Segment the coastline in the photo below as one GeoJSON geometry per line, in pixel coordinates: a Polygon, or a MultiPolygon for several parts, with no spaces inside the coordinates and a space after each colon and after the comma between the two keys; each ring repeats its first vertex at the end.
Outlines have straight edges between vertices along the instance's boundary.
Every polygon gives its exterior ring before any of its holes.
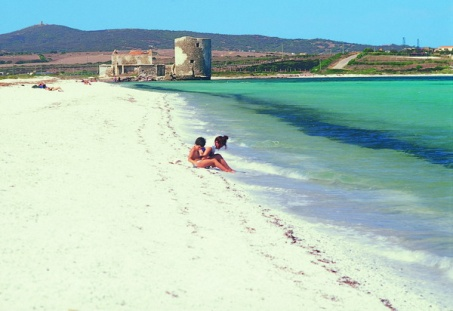
{"type": "Polygon", "coordinates": [[[302,309],[362,310],[365,305],[371,310],[442,310],[443,306],[427,293],[423,296],[400,284],[386,269],[373,262],[363,262],[360,253],[352,253],[347,241],[323,234],[317,227],[267,206],[258,204],[240,185],[234,184],[228,175],[214,171],[191,168],[186,159],[191,142],[183,141],[172,101],[179,100],[175,94],[145,92],[99,82],[88,85],[73,81],[54,80],[55,85],[61,86],[65,92],[47,92],[30,88],[27,82],[19,81],[7,87],[1,87],[0,128],[5,135],[0,171],[4,177],[0,185],[0,200],[6,203],[1,212],[2,225],[0,231],[3,238],[0,274],[0,307],[22,309],[68,309],[75,310],[110,309],[137,310],[149,308],[176,310],[302,309]]]}
{"type": "Polygon", "coordinates": [[[311,79],[334,78],[391,78],[393,77],[398,78],[405,77],[409,78],[426,77],[453,77],[453,74],[376,74],[372,75],[364,74],[327,74],[323,75],[319,74],[279,74],[275,75],[262,76],[250,75],[245,76],[225,77],[213,77],[210,79],[215,80],[242,79],[273,79],[277,78],[286,79],[311,79]]]}

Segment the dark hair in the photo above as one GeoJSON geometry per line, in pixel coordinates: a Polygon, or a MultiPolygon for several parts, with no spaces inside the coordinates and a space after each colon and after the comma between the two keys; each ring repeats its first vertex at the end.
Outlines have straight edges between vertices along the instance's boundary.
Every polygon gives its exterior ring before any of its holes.
{"type": "Polygon", "coordinates": [[[198,137],[195,142],[195,145],[200,145],[198,146],[204,147],[206,143],[206,142],[205,138],[201,137],[198,137]]]}
{"type": "Polygon", "coordinates": [[[227,146],[227,141],[229,137],[225,135],[223,136],[217,136],[214,141],[219,143],[219,149],[223,147],[224,146],[226,150],[227,146]]]}

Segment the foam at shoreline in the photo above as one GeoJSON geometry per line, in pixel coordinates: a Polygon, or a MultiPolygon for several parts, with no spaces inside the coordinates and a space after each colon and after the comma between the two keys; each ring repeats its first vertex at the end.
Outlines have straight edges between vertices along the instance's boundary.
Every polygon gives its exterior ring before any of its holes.
{"type": "Polygon", "coordinates": [[[88,85],[73,81],[56,81],[65,92],[48,92],[17,84],[0,88],[0,130],[2,134],[0,166],[1,236],[0,300],[4,309],[106,310],[110,309],[135,310],[151,309],[174,310],[301,310],[363,310],[364,306],[370,310],[442,310],[448,308],[448,301],[437,301],[436,293],[420,293],[404,282],[404,271],[397,272],[364,255],[348,241],[315,224],[311,224],[259,203],[226,173],[192,168],[185,159],[193,138],[188,138],[174,102],[182,100],[175,94],[145,92],[103,83],[88,85]]]}

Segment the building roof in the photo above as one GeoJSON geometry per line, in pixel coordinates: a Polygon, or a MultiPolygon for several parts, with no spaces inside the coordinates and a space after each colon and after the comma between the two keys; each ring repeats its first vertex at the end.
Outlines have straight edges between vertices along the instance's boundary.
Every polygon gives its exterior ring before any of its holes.
{"type": "Polygon", "coordinates": [[[130,50],[128,54],[131,55],[137,55],[150,54],[151,51],[134,50],[133,50],[130,50]]]}
{"type": "Polygon", "coordinates": [[[113,54],[132,55],[150,55],[152,54],[152,50],[142,51],[144,50],[131,50],[128,52],[121,52],[117,50],[115,50],[114,49],[113,54]]]}

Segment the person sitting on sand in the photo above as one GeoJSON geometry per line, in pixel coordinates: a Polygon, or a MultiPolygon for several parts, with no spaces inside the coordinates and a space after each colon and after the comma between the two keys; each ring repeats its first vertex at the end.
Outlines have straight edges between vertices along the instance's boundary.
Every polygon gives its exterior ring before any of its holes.
{"type": "Polygon", "coordinates": [[[188,161],[192,163],[195,167],[199,168],[216,167],[223,171],[228,172],[235,172],[230,168],[226,167],[215,158],[207,158],[203,159],[202,157],[203,149],[206,143],[206,139],[202,137],[198,137],[195,142],[195,145],[190,149],[188,157],[188,161]]]}
{"type": "Polygon", "coordinates": [[[202,151],[200,155],[201,155],[202,159],[215,159],[218,161],[226,168],[230,171],[234,171],[234,170],[230,168],[226,161],[222,156],[221,154],[215,153],[217,149],[218,150],[219,150],[223,147],[227,148],[226,144],[229,137],[225,135],[223,136],[218,136],[216,137],[214,142],[214,146],[210,147],[202,148],[201,151],[202,151]]]}
{"type": "Polygon", "coordinates": [[[60,87],[46,87],[45,89],[49,91],[56,91],[63,92],[62,88],[60,87]]]}
{"type": "Polygon", "coordinates": [[[40,88],[45,89],[47,87],[46,84],[45,84],[41,82],[42,83],[40,83],[37,85],[33,85],[32,88],[40,88]]]}
{"type": "Polygon", "coordinates": [[[38,85],[33,85],[32,88],[39,88],[44,89],[50,91],[56,91],[63,92],[62,88],[60,87],[50,87],[43,83],[39,83],[38,85]]]}

